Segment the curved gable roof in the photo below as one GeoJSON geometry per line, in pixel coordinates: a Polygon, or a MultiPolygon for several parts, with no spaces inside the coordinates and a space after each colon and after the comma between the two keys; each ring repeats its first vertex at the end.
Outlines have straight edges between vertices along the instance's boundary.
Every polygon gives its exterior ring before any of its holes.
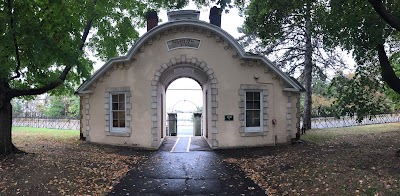
{"type": "Polygon", "coordinates": [[[220,36],[225,40],[229,42],[230,46],[234,48],[237,52],[240,58],[246,60],[261,60],[268,69],[273,71],[276,74],[284,81],[290,85],[292,89],[289,90],[302,92],[305,91],[304,87],[295,79],[289,76],[283,72],[270,61],[266,58],[262,56],[246,53],[239,43],[237,42],[235,38],[221,28],[206,22],[198,20],[193,20],[188,19],[182,20],[169,22],[159,25],[147,32],[137,40],[137,41],[131,48],[125,56],[116,57],[109,60],[86,81],[77,89],[76,94],[82,94],[89,93],[88,89],[93,82],[95,81],[109,69],[113,64],[118,63],[129,62],[140,49],[147,41],[151,39],[158,34],[169,29],[176,27],[187,26],[191,26],[205,29],[214,33],[220,36]]]}

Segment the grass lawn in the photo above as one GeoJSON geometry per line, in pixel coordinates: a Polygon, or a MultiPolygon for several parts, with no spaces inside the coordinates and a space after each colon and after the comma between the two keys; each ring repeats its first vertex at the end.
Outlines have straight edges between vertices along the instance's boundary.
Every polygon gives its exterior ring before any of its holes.
{"type": "Polygon", "coordinates": [[[342,137],[373,134],[379,134],[387,132],[398,131],[400,130],[400,123],[387,123],[385,124],[379,124],[362,126],[358,126],[342,128],[336,128],[318,129],[314,129],[309,131],[301,137],[302,140],[312,142],[318,143],[322,143],[330,140],[334,140],[342,137]]]}
{"type": "Polygon", "coordinates": [[[51,129],[43,128],[23,127],[13,127],[12,130],[13,141],[18,143],[21,142],[31,142],[41,140],[46,140],[61,141],[69,143],[70,142],[74,142],[78,141],[79,137],[79,130],[67,130],[51,129]]]}
{"type": "Polygon", "coordinates": [[[0,157],[0,195],[103,195],[112,190],[114,184],[125,175],[127,171],[135,167],[139,161],[145,157],[140,153],[128,148],[89,144],[79,140],[79,131],[73,130],[61,130],[40,128],[18,127],[13,127],[12,134],[14,144],[20,149],[29,154],[18,154],[13,157],[0,157]]]}
{"type": "Polygon", "coordinates": [[[226,157],[225,161],[235,165],[268,193],[272,195],[400,195],[400,156],[396,153],[400,148],[400,123],[392,123],[388,124],[362,126],[354,127],[310,130],[302,136],[303,144],[287,145],[280,145],[272,147],[261,148],[257,150],[249,151],[247,155],[237,155],[233,157],[226,157]]]}

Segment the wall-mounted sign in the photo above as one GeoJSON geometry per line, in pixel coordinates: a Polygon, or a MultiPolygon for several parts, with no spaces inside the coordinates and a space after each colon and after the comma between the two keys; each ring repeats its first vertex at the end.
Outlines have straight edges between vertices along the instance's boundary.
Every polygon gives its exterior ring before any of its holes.
{"type": "Polygon", "coordinates": [[[234,116],[232,115],[225,115],[225,121],[233,121],[234,120],[234,116]]]}
{"type": "Polygon", "coordinates": [[[201,40],[193,38],[176,38],[178,39],[173,39],[166,42],[168,50],[172,50],[182,48],[190,48],[197,49],[201,46],[200,45],[201,40]]]}

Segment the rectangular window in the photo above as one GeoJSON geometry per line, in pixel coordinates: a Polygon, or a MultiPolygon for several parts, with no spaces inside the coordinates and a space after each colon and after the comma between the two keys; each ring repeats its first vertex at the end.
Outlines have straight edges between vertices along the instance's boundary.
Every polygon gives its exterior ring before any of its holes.
{"type": "Polygon", "coordinates": [[[125,93],[112,93],[111,95],[110,106],[111,110],[110,111],[110,115],[111,131],[124,131],[126,126],[126,106],[125,108],[126,102],[126,97],[125,93]]]}
{"type": "Polygon", "coordinates": [[[259,91],[246,91],[245,98],[245,124],[246,132],[257,132],[261,131],[262,119],[262,99],[261,92],[259,91]]]}

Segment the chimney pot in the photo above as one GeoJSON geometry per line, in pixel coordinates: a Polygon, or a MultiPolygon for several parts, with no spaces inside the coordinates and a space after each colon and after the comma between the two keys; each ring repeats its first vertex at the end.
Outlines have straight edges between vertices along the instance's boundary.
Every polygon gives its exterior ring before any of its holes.
{"type": "Polygon", "coordinates": [[[151,10],[146,13],[147,27],[147,31],[148,31],[157,26],[158,24],[158,19],[159,21],[158,17],[157,12],[153,10],[151,10]]]}
{"type": "Polygon", "coordinates": [[[217,25],[215,26],[221,27],[221,14],[220,12],[221,8],[218,8],[215,6],[210,9],[209,21],[210,19],[210,24],[217,25]]]}

